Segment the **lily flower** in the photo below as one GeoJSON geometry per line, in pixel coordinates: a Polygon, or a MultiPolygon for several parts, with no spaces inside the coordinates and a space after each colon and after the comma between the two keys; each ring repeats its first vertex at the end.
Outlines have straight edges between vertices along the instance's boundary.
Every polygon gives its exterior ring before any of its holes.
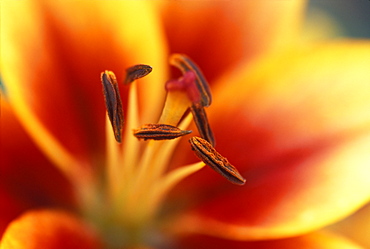
{"type": "Polygon", "coordinates": [[[370,76],[368,69],[370,58],[370,42],[349,40],[305,43],[300,41],[300,25],[303,18],[304,1],[179,2],[161,1],[2,1],[1,53],[1,128],[2,136],[0,184],[0,213],[1,249],[16,248],[330,248],[362,248],[344,236],[325,228],[351,215],[370,201],[370,152],[370,76]],[[141,141],[148,138],[148,130],[157,139],[168,138],[168,134],[181,134],[181,138],[157,141],[141,141]],[[208,93],[202,75],[208,80],[213,101],[201,99],[208,93]],[[154,72],[139,79],[142,73],[143,65],[149,65],[154,72]],[[134,81],[127,86],[122,84],[128,74],[134,81]],[[169,63],[182,70],[182,74],[172,68],[169,63]]]}

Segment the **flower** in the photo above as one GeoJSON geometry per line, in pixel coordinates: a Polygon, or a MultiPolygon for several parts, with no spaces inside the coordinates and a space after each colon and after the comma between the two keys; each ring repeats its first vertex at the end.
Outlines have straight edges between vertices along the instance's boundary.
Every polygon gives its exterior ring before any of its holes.
{"type": "MultiPolygon", "coordinates": [[[[1,71],[5,92],[2,102],[3,163],[0,183],[2,241],[1,248],[59,248],[63,247],[98,248],[103,245],[160,247],[166,245],[182,248],[216,247],[271,248],[359,248],[339,235],[319,229],[349,216],[369,201],[369,128],[369,78],[368,69],[370,46],[369,41],[344,41],[302,44],[298,40],[298,29],[304,5],[302,1],[264,2],[241,2],[194,3],[127,1],[3,1],[2,52],[1,71]],[[113,135],[111,128],[106,132],[105,110],[99,74],[108,69],[116,73],[118,79],[123,79],[124,69],[139,63],[151,64],[154,72],[138,82],[140,124],[155,123],[160,115],[165,97],[164,82],[177,72],[170,73],[167,61],[169,54],[175,52],[187,53],[198,64],[211,84],[214,100],[207,113],[217,141],[217,149],[233,163],[247,180],[244,186],[234,186],[218,175],[205,168],[182,180],[160,202],[158,213],[145,221],[136,223],[145,226],[123,226],[142,206],[135,204],[129,213],[124,212],[127,203],[119,203],[120,191],[112,191],[115,206],[106,205],[104,186],[119,183],[121,175],[109,174],[114,180],[105,182],[104,174],[110,166],[121,166],[121,161],[114,151],[113,135]]],[[[182,168],[188,160],[196,160],[186,140],[174,150],[168,174],[182,168]]],[[[123,109],[129,112],[135,105],[125,103],[129,95],[127,90],[122,93],[123,109]]],[[[146,181],[137,181],[138,187],[129,189],[151,192],[152,188],[144,188],[146,181]]],[[[135,155],[132,146],[124,147],[123,157],[135,155]]],[[[168,166],[159,156],[152,164],[168,166]]]]}

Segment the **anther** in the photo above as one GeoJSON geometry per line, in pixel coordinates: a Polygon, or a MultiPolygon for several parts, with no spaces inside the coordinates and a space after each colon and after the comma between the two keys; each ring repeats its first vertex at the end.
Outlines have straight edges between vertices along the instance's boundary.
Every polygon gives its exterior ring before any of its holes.
{"type": "Polygon", "coordinates": [[[114,132],[115,138],[117,142],[121,142],[122,136],[122,131],[124,120],[123,115],[122,104],[119,92],[118,84],[115,76],[113,72],[107,70],[101,74],[101,79],[103,87],[103,91],[107,112],[114,132]]]}
{"type": "Polygon", "coordinates": [[[215,139],[212,131],[210,127],[206,113],[203,106],[199,104],[194,104],[190,107],[193,117],[193,119],[195,123],[201,137],[206,140],[214,147],[215,147],[215,139]]]}
{"type": "Polygon", "coordinates": [[[170,58],[170,64],[174,66],[175,66],[181,70],[183,74],[190,71],[195,73],[196,78],[195,81],[196,86],[200,94],[200,101],[201,105],[207,107],[211,104],[212,100],[211,92],[208,83],[203,75],[201,71],[195,63],[189,58],[185,55],[181,54],[173,54],[170,58]]]}
{"type": "Polygon", "coordinates": [[[134,136],[140,139],[149,140],[147,139],[156,140],[168,140],[177,138],[191,133],[193,131],[187,130],[182,130],[174,126],[166,124],[146,124],[137,129],[134,130],[134,136]]]}
{"type": "Polygon", "coordinates": [[[124,84],[128,84],[134,81],[147,75],[152,71],[152,67],[148,66],[150,65],[139,64],[137,65],[135,65],[127,69],[126,70],[126,77],[124,81],[124,84]]]}
{"type": "Polygon", "coordinates": [[[209,166],[218,173],[234,184],[240,185],[244,185],[245,181],[246,181],[241,175],[235,167],[229,163],[227,159],[217,152],[210,143],[203,139],[198,137],[192,137],[189,141],[191,145],[192,149],[200,160],[202,160],[205,164],[209,166]]]}

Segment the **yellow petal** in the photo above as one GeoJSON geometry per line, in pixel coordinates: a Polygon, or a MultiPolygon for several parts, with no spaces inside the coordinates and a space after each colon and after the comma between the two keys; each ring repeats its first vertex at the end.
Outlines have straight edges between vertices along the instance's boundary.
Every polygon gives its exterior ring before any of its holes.
{"type": "Polygon", "coordinates": [[[191,236],[183,238],[179,243],[180,244],[179,249],[206,248],[221,249],[225,248],[242,249],[268,249],[272,248],[277,249],[297,249],[295,248],[304,249],[361,249],[362,247],[355,244],[347,239],[334,234],[321,232],[315,232],[313,233],[301,236],[277,240],[253,241],[235,241],[205,236],[191,236]]]}
{"type": "Polygon", "coordinates": [[[54,163],[64,170],[77,164],[99,164],[104,146],[104,106],[99,75],[105,69],[116,70],[123,77],[125,67],[140,63],[149,63],[159,71],[150,79],[152,83],[141,87],[143,94],[143,110],[152,110],[146,117],[152,121],[160,113],[161,97],[164,93],[162,85],[166,72],[165,46],[158,19],[150,4],[140,1],[80,1],[2,1],[1,43],[2,53],[1,67],[2,78],[6,88],[7,96],[19,119],[35,141],[54,163]]]}
{"type": "MultiPolygon", "coordinates": [[[[368,66],[370,62],[370,42],[353,41],[330,44],[322,44],[303,49],[294,49],[289,53],[267,58],[257,62],[252,66],[243,68],[232,75],[225,76],[215,90],[215,101],[210,112],[210,118],[214,118],[215,128],[219,125],[219,121],[229,118],[243,118],[242,122],[231,122],[227,125],[242,133],[232,137],[235,143],[243,143],[248,146],[247,150],[259,150],[265,148],[272,150],[275,154],[285,150],[293,149],[297,146],[321,141],[327,137],[354,136],[367,131],[370,123],[369,80],[368,66]],[[271,137],[264,139],[258,135],[264,136],[266,132],[271,133],[271,137]],[[248,135],[254,136],[252,141],[245,140],[248,135]],[[247,144],[256,143],[250,148],[247,144]],[[240,123],[243,127],[237,128],[240,123]],[[231,117],[225,117],[225,113],[231,117]]],[[[227,136],[225,132],[220,130],[218,137],[227,136]]],[[[240,155],[245,158],[253,155],[240,155]]],[[[232,141],[230,136],[228,142],[232,141]]]]}

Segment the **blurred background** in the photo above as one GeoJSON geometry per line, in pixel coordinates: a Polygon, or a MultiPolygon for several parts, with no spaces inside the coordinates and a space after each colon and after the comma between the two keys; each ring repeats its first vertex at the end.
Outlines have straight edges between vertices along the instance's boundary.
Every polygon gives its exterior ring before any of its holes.
{"type": "Polygon", "coordinates": [[[307,12],[307,16],[306,29],[309,30],[312,35],[313,29],[321,26],[325,34],[315,34],[316,38],[321,38],[319,36],[325,36],[331,38],[342,37],[365,38],[370,38],[370,0],[310,0],[307,12]]]}
{"type": "MultiPolygon", "coordinates": [[[[308,37],[303,37],[306,39],[316,39],[320,40],[331,39],[339,39],[348,37],[358,39],[370,39],[370,0],[310,0],[306,13],[305,31],[304,34],[308,37]]],[[[366,248],[370,248],[370,237],[368,236],[370,227],[370,203],[350,217],[327,228],[329,230],[344,234],[346,237],[356,241],[366,248]],[[358,229],[353,229],[355,227],[358,229]]]]}

